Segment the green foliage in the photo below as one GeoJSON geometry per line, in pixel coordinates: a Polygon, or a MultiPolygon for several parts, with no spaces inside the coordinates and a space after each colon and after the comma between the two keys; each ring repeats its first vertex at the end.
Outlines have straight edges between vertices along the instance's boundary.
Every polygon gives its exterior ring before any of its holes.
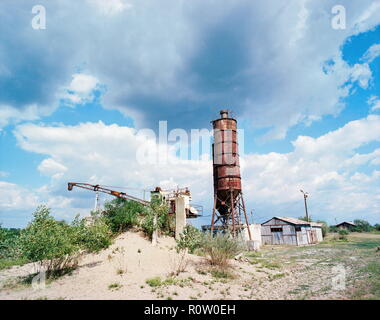
{"type": "Polygon", "coordinates": [[[33,215],[35,219],[21,232],[19,244],[23,256],[30,261],[39,263],[47,272],[48,276],[59,271],[75,268],[77,264],[77,256],[81,247],[73,240],[75,233],[72,227],[64,222],[55,220],[50,214],[50,210],[44,206],[39,206],[33,215]]]}
{"type": "Polygon", "coordinates": [[[121,284],[117,283],[111,283],[108,287],[109,290],[119,290],[122,286],[121,284]]]}
{"type": "Polygon", "coordinates": [[[97,252],[102,249],[108,247],[111,243],[111,231],[104,218],[93,216],[90,220],[86,219],[80,220],[77,215],[72,224],[68,224],[63,221],[56,221],[50,214],[50,209],[44,206],[39,206],[33,215],[33,219],[25,229],[21,231],[18,241],[18,246],[22,257],[28,261],[33,262],[38,262],[39,266],[47,272],[47,277],[61,274],[71,270],[77,266],[79,258],[83,251],[92,252],[97,252]]]}
{"type": "Polygon", "coordinates": [[[73,222],[72,225],[74,232],[74,237],[73,241],[77,244],[83,249],[89,252],[98,252],[102,249],[107,248],[112,242],[111,240],[112,234],[111,230],[104,218],[93,216],[92,221],[86,221],[86,219],[79,220],[78,215],[73,222]]]}
{"type": "Polygon", "coordinates": [[[168,235],[173,236],[175,231],[175,224],[174,217],[169,216],[169,207],[158,198],[153,198],[151,201],[150,207],[145,211],[141,226],[146,234],[151,238],[155,230],[157,230],[161,233],[168,235]]]}
{"type": "Polygon", "coordinates": [[[221,267],[228,267],[228,260],[233,258],[244,250],[244,247],[240,241],[236,239],[231,238],[229,234],[222,234],[220,233],[213,236],[209,234],[205,236],[203,240],[202,247],[210,264],[221,267]]]}
{"type": "Polygon", "coordinates": [[[181,250],[188,249],[189,253],[193,254],[195,250],[201,247],[203,239],[203,233],[199,230],[191,225],[187,225],[184,229],[183,233],[180,235],[180,239],[179,239],[175,242],[177,242],[176,248],[178,253],[181,250]]]}
{"type": "Polygon", "coordinates": [[[229,279],[233,278],[233,275],[230,273],[224,270],[219,270],[215,269],[217,270],[211,270],[211,274],[214,278],[219,279],[229,279]]]}
{"type": "Polygon", "coordinates": [[[20,256],[17,243],[21,232],[21,230],[12,228],[10,229],[2,228],[0,224],[0,258],[1,260],[5,259],[7,260],[18,259],[20,256]]]}
{"type": "Polygon", "coordinates": [[[343,229],[342,229],[338,231],[340,241],[341,240],[347,240],[347,236],[349,233],[347,230],[343,229]]]}
{"type": "Polygon", "coordinates": [[[18,244],[21,231],[20,229],[11,229],[1,228],[0,224],[0,270],[7,268],[14,265],[21,265],[27,263],[28,261],[26,258],[22,257],[18,244]]]}
{"type": "Polygon", "coordinates": [[[145,281],[149,286],[154,287],[158,287],[162,285],[162,281],[160,277],[155,277],[153,278],[148,279],[145,281]]]}
{"type": "Polygon", "coordinates": [[[104,204],[105,210],[103,214],[106,222],[114,233],[126,231],[126,230],[135,226],[138,224],[138,218],[139,214],[144,213],[145,210],[144,206],[139,203],[119,198],[117,198],[104,204]]]}
{"type": "Polygon", "coordinates": [[[373,228],[370,224],[370,223],[364,220],[356,219],[358,220],[354,220],[355,227],[352,229],[356,232],[371,232],[373,228]]]}

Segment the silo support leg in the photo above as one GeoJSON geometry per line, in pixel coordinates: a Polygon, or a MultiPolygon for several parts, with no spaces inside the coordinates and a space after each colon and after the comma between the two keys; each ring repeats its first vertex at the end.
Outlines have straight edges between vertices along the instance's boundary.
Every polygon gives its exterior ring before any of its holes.
{"type": "Polygon", "coordinates": [[[248,230],[249,240],[252,240],[251,233],[249,225],[249,222],[247,216],[244,200],[243,196],[241,195],[242,204],[243,206],[243,210],[247,226],[248,230]]]}

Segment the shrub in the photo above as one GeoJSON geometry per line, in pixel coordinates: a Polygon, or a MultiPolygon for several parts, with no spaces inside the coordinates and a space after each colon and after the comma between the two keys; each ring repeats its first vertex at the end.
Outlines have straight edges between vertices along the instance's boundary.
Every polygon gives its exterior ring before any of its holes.
{"type": "Polygon", "coordinates": [[[148,279],[145,281],[149,286],[154,287],[158,287],[162,285],[162,281],[160,277],[155,277],[153,278],[148,279]]]}
{"type": "Polygon", "coordinates": [[[180,236],[180,239],[176,240],[177,244],[176,246],[177,252],[184,249],[188,249],[191,254],[197,249],[200,248],[203,240],[203,235],[201,231],[194,227],[190,225],[187,225],[184,229],[180,236]]]}
{"type": "Polygon", "coordinates": [[[144,212],[145,210],[144,206],[136,202],[123,199],[117,198],[109,202],[106,202],[104,206],[106,211],[102,212],[106,222],[114,233],[126,231],[128,229],[137,225],[138,223],[138,215],[144,212]]]}
{"type": "Polygon", "coordinates": [[[20,236],[21,230],[19,229],[10,229],[2,228],[0,224],[0,259],[16,259],[20,257],[20,253],[18,247],[18,241],[20,236]]]}
{"type": "Polygon", "coordinates": [[[369,222],[368,222],[364,220],[356,219],[358,220],[354,220],[355,227],[353,229],[354,231],[359,232],[369,232],[373,229],[369,222]]]}
{"type": "Polygon", "coordinates": [[[210,235],[205,236],[202,243],[202,247],[210,264],[215,266],[226,267],[228,266],[228,260],[233,258],[244,250],[244,247],[240,241],[236,239],[231,238],[229,234],[218,234],[214,236],[210,235]]]}
{"type": "Polygon", "coordinates": [[[347,240],[347,236],[349,233],[347,230],[343,229],[342,229],[338,231],[340,241],[341,240],[347,240]]]}
{"type": "Polygon", "coordinates": [[[174,217],[169,217],[169,210],[168,206],[159,199],[152,198],[150,206],[144,213],[144,216],[142,220],[141,226],[146,234],[151,238],[155,229],[164,234],[173,236],[175,231],[175,224],[174,217]],[[156,218],[156,223],[154,222],[156,218]]]}
{"type": "Polygon", "coordinates": [[[78,215],[72,224],[74,231],[74,242],[78,245],[83,249],[89,252],[98,252],[102,249],[106,248],[112,243],[111,239],[112,233],[110,228],[106,222],[104,218],[100,218],[94,217],[92,223],[88,223],[85,219],[79,220],[78,215]]]}
{"type": "Polygon", "coordinates": [[[21,232],[19,244],[23,256],[30,261],[34,262],[38,262],[39,266],[44,268],[47,273],[47,276],[54,275],[62,271],[66,271],[69,269],[75,268],[78,262],[78,255],[81,247],[73,241],[74,235],[73,228],[69,225],[62,221],[56,221],[50,214],[50,209],[44,206],[39,206],[33,215],[35,219],[21,232]]]}

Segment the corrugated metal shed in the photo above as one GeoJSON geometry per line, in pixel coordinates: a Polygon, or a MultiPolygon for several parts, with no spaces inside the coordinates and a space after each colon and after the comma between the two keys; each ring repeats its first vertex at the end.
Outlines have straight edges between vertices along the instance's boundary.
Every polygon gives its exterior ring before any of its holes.
{"type": "Polygon", "coordinates": [[[273,218],[263,223],[261,231],[263,244],[277,244],[300,245],[305,245],[319,242],[323,240],[322,233],[322,224],[313,222],[309,222],[294,218],[288,217],[273,217],[273,218]]]}

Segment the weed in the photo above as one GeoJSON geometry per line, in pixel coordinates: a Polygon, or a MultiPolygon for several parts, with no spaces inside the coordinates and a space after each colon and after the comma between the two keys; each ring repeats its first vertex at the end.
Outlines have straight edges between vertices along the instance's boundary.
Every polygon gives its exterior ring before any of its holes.
{"type": "Polygon", "coordinates": [[[109,285],[108,288],[110,290],[119,290],[122,286],[121,284],[117,283],[113,283],[109,285]]]}
{"type": "Polygon", "coordinates": [[[162,285],[162,281],[160,277],[155,277],[153,278],[148,279],[145,281],[149,286],[154,287],[158,287],[162,285]]]}

